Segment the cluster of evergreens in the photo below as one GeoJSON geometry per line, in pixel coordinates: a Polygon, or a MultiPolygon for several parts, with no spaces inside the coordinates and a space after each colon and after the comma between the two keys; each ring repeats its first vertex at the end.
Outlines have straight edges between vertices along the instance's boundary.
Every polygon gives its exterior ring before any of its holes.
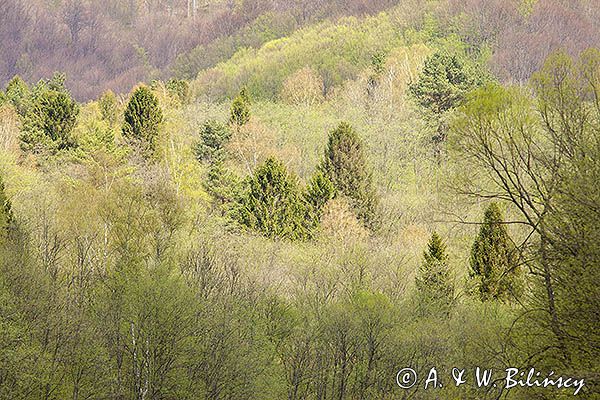
{"type": "Polygon", "coordinates": [[[0,95],[0,399],[287,399],[296,400],[484,398],[559,399],[572,397],[572,390],[551,388],[504,388],[504,381],[487,389],[446,384],[453,368],[503,370],[508,367],[530,367],[587,380],[580,395],[593,400],[598,395],[599,349],[598,245],[600,156],[600,51],[591,48],[574,58],[561,51],[551,55],[529,81],[517,86],[502,85],[488,67],[485,43],[439,29],[441,18],[429,13],[418,30],[396,8],[388,14],[325,23],[239,54],[189,81],[174,78],[136,85],[127,96],[108,91],[94,101],[79,103],[73,99],[61,73],[32,85],[15,76],[0,95]],[[396,385],[396,373],[405,366],[417,370],[419,383],[408,391],[396,385]],[[423,390],[423,382],[432,366],[439,370],[444,388],[423,390]]]}

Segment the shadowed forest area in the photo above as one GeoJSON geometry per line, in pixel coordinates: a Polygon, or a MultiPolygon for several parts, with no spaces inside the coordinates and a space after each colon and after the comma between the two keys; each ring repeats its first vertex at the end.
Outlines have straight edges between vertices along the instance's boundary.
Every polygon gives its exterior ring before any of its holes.
{"type": "Polygon", "coordinates": [[[348,1],[272,0],[172,0],[40,1],[0,0],[0,399],[228,400],[497,399],[600,399],[600,190],[600,4],[595,0],[352,0],[348,1]],[[478,383],[477,368],[492,371],[488,382],[478,383]],[[465,371],[463,383],[456,382],[455,368],[465,371]]]}

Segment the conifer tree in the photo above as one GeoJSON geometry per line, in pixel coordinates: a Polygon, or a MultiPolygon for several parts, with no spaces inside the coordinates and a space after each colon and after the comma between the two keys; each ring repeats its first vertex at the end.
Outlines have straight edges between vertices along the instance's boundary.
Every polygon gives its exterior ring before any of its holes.
{"type": "Polygon", "coordinates": [[[427,245],[427,249],[424,253],[424,260],[420,268],[416,281],[416,286],[419,293],[420,303],[424,310],[435,312],[439,311],[442,314],[447,314],[454,300],[454,285],[451,278],[448,266],[448,258],[446,252],[446,246],[438,234],[435,231],[427,245]]]}
{"type": "Polygon", "coordinates": [[[122,129],[123,136],[139,145],[145,156],[150,156],[154,154],[156,147],[156,141],[159,133],[159,129],[163,119],[163,114],[158,102],[157,98],[147,86],[139,86],[133,93],[127,105],[124,115],[124,121],[122,129]]]}
{"type": "Polygon", "coordinates": [[[224,146],[231,137],[231,132],[228,127],[214,120],[208,120],[203,125],[200,134],[200,141],[196,144],[195,149],[196,156],[199,161],[205,161],[212,162],[223,159],[224,155],[224,146]]]}
{"type": "Polygon", "coordinates": [[[323,160],[319,168],[332,182],[337,194],[344,195],[350,199],[359,219],[367,227],[374,227],[378,200],[372,181],[372,174],[368,166],[362,142],[356,133],[349,124],[342,122],[337,128],[330,133],[323,160]]]}
{"type": "Polygon", "coordinates": [[[9,81],[6,87],[6,100],[13,104],[20,116],[25,116],[29,100],[30,92],[28,85],[26,83],[20,76],[16,75],[9,81]]]}
{"type": "Polygon", "coordinates": [[[117,123],[118,115],[118,103],[116,95],[110,89],[101,96],[98,102],[102,118],[104,120],[111,126],[117,123]]]}
{"type": "Polygon", "coordinates": [[[76,122],[77,115],[79,114],[79,107],[66,90],[46,89],[41,87],[36,89],[36,93],[29,106],[24,119],[23,128],[23,132],[21,136],[21,146],[25,151],[39,152],[43,150],[53,151],[67,149],[75,146],[75,142],[71,134],[76,122]]]}
{"type": "Polygon", "coordinates": [[[170,95],[175,98],[183,105],[188,103],[190,99],[190,92],[189,83],[185,80],[175,78],[171,78],[166,84],[166,87],[170,95]]]}
{"type": "Polygon", "coordinates": [[[417,101],[421,106],[429,110],[435,114],[440,114],[453,108],[458,105],[468,91],[483,81],[483,77],[462,59],[453,54],[447,54],[438,52],[429,57],[425,62],[423,69],[417,81],[409,86],[409,92],[417,101]]]}
{"type": "Polygon", "coordinates": [[[459,105],[468,91],[482,84],[486,78],[486,74],[479,70],[462,58],[454,54],[447,54],[438,52],[427,58],[417,81],[409,86],[409,92],[416,102],[431,114],[437,126],[437,131],[433,139],[434,143],[438,144],[444,141],[446,137],[446,129],[441,119],[442,114],[459,105]]]}
{"type": "Polygon", "coordinates": [[[204,186],[207,191],[212,197],[215,205],[225,213],[229,212],[239,197],[240,193],[240,182],[238,176],[233,173],[232,171],[228,170],[221,159],[216,159],[210,164],[204,186]]]}
{"type": "Polygon", "coordinates": [[[515,294],[516,286],[516,268],[517,262],[515,248],[503,223],[503,216],[497,204],[491,203],[485,212],[483,223],[472,247],[470,261],[470,276],[477,280],[477,288],[482,301],[493,299],[506,299],[515,294]]]}
{"type": "Polygon", "coordinates": [[[244,125],[250,120],[250,101],[249,97],[245,88],[243,88],[233,101],[230,112],[230,124],[234,126],[237,129],[241,128],[244,125]]]}
{"type": "Polygon", "coordinates": [[[314,229],[319,223],[322,214],[323,208],[328,201],[334,197],[335,191],[333,184],[329,178],[321,171],[317,170],[308,183],[304,197],[304,201],[306,206],[307,218],[306,218],[311,228],[314,229]]]}
{"type": "Polygon", "coordinates": [[[306,237],[307,232],[304,226],[304,210],[295,176],[289,174],[283,164],[274,158],[269,158],[258,167],[248,181],[246,190],[242,197],[238,213],[239,219],[242,224],[270,238],[300,239],[306,237]]]}

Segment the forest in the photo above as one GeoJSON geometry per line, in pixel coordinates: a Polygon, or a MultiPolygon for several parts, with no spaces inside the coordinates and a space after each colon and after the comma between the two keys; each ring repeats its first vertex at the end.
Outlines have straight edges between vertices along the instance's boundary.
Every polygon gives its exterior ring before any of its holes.
{"type": "Polygon", "coordinates": [[[109,0],[0,0],[0,400],[231,400],[600,399],[600,24],[600,4],[593,0],[109,0]],[[482,384],[480,370],[492,371],[482,384]]]}

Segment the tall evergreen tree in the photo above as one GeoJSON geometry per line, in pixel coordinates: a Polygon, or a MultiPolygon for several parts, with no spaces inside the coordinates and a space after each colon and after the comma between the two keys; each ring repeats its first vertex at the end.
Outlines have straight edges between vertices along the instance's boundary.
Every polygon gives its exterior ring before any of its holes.
{"type": "Polygon", "coordinates": [[[307,233],[304,224],[304,210],[295,176],[289,174],[284,165],[274,158],[269,158],[258,167],[247,183],[247,188],[242,197],[238,212],[239,220],[242,224],[271,238],[300,239],[306,237],[307,233]]]}
{"type": "Polygon", "coordinates": [[[337,128],[330,133],[323,160],[319,168],[331,181],[337,193],[344,195],[350,199],[358,217],[365,226],[373,227],[375,223],[378,200],[372,180],[372,174],[368,166],[362,142],[356,133],[349,124],[342,122],[337,128]]]}
{"type": "Polygon", "coordinates": [[[503,216],[497,204],[491,203],[485,212],[483,223],[472,247],[470,262],[470,276],[477,280],[477,288],[482,301],[493,299],[506,299],[516,294],[517,284],[517,268],[516,250],[503,223],[503,216]]]}
{"type": "Polygon", "coordinates": [[[200,141],[196,144],[195,149],[196,156],[199,161],[204,161],[213,162],[224,159],[224,146],[231,137],[231,132],[228,127],[214,120],[208,120],[203,125],[200,134],[200,141]]]}
{"type": "Polygon", "coordinates": [[[98,101],[102,118],[104,120],[111,126],[113,126],[116,124],[118,117],[118,112],[119,106],[117,98],[114,92],[108,90],[103,94],[98,101]]]}
{"type": "Polygon", "coordinates": [[[204,184],[205,189],[212,197],[215,205],[225,214],[229,212],[234,205],[240,194],[240,180],[237,175],[228,169],[226,167],[222,159],[216,159],[210,164],[204,184]]]}
{"type": "Polygon", "coordinates": [[[428,312],[439,312],[442,314],[447,314],[454,300],[454,284],[451,278],[448,265],[448,257],[446,253],[446,246],[438,234],[434,231],[427,246],[427,249],[424,253],[424,260],[420,268],[416,281],[416,285],[419,295],[420,303],[424,310],[428,312]]]}
{"type": "Polygon", "coordinates": [[[409,86],[409,92],[416,100],[420,105],[435,114],[441,114],[457,106],[463,99],[466,93],[484,80],[481,72],[477,71],[463,59],[453,54],[447,54],[438,52],[426,59],[423,69],[419,76],[418,80],[409,86]]]}
{"type": "Polygon", "coordinates": [[[156,142],[159,132],[160,126],[163,121],[163,114],[157,98],[147,86],[139,86],[133,93],[127,105],[124,115],[124,121],[122,129],[123,136],[140,146],[145,156],[150,156],[154,154],[156,147],[156,142]]]}
{"type": "Polygon", "coordinates": [[[250,101],[249,97],[245,88],[243,88],[233,101],[230,112],[230,118],[229,122],[237,129],[241,128],[244,125],[250,120],[250,101]]]}
{"type": "Polygon", "coordinates": [[[16,75],[8,83],[6,87],[6,100],[13,104],[13,105],[17,111],[21,116],[25,116],[27,111],[30,93],[30,89],[24,80],[20,76],[16,75]]]}
{"type": "Polygon", "coordinates": [[[53,151],[71,148],[75,146],[75,142],[71,134],[76,123],[76,119],[79,113],[79,107],[66,90],[45,89],[41,88],[36,90],[35,95],[30,104],[24,119],[23,128],[23,132],[21,136],[21,147],[27,151],[39,152],[43,150],[48,150],[53,151]]]}
{"type": "Polygon", "coordinates": [[[446,137],[446,128],[441,118],[444,113],[460,104],[468,91],[482,84],[486,78],[486,74],[464,59],[454,54],[447,54],[438,52],[427,58],[417,81],[409,85],[409,92],[416,102],[431,114],[437,126],[437,131],[432,141],[438,144],[444,141],[446,137]]]}

